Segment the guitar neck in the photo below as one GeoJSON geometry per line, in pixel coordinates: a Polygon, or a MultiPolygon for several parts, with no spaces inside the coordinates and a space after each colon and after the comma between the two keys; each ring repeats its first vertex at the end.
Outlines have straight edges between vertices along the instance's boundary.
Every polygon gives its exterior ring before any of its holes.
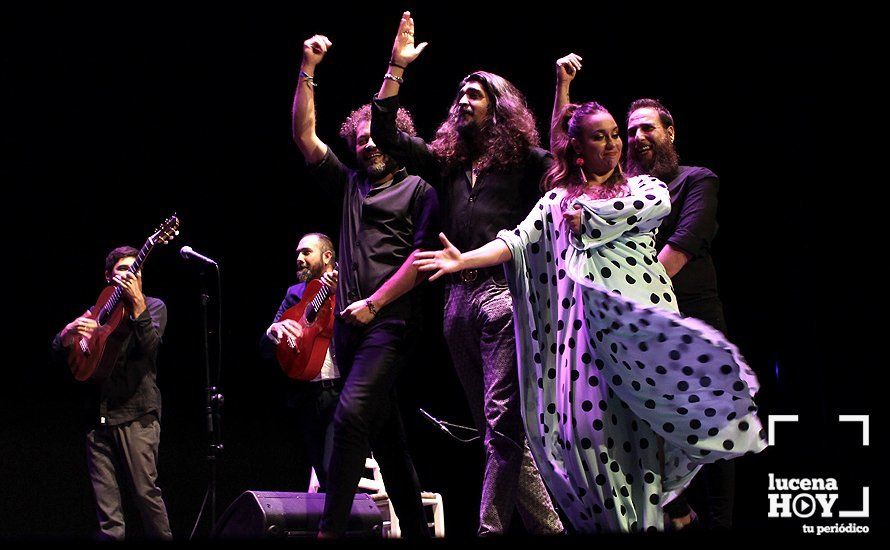
{"type": "MultiPolygon", "coordinates": [[[[116,287],[110,298],[102,308],[96,318],[97,321],[100,325],[105,323],[114,309],[118,304],[122,296],[122,291],[120,287],[116,287]]],[[[128,269],[129,272],[135,275],[141,268],[148,256],[154,248],[155,244],[154,240],[150,237],[142,246],[135,260],[128,269]]]]}
{"type": "Polygon", "coordinates": [[[322,286],[322,287],[313,299],[308,308],[312,313],[311,317],[314,318],[318,313],[321,309],[324,303],[330,295],[330,289],[326,286],[322,286]]]}

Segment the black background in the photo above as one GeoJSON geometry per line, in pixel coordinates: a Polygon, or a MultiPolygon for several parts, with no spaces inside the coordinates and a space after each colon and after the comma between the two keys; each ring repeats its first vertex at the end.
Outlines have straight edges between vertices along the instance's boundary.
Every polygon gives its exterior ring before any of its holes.
{"type": "MultiPolygon", "coordinates": [[[[176,538],[188,537],[206,487],[204,388],[197,271],[175,253],[184,243],[221,261],[223,276],[224,457],[219,478],[219,509],[246,489],[304,491],[310,471],[281,404],[283,375],[257,355],[257,343],[294,276],[295,244],[302,233],[320,230],[336,237],[339,215],[307,179],[302,158],[290,139],[290,109],[303,40],[316,33],[327,34],[334,46],[317,70],[318,134],[346,160],[351,157],[336,133],[343,118],[378,90],[401,10],[414,10],[418,37],[431,45],[406,72],[401,101],[414,112],[420,135],[429,138],[444,117],[462,76],[478,68],[504,75],[526,93],[545,139],[554,83],[553,61],[571,50],[584,56],[584,68],[572,87],[574,100],[595,99],[610,108],[621,125],[628,102],[643,95],[662,98],[677,120],[677,144],[683,163],[710,167],[721,176],[720,233],[714,247],[730,334],[759,375],[761,414],[800,414],[800,425],[782,427],[777,447],[739,461],[736,522],[739,529],[800,532],[799,522],[767,520],[766,472],[793,477],[837,477],[840,487],[839,509],[859,509],[861,485],[874,485],[872,450],[860,446],[857,426],[838,424],[837,414],[870,414],[884,344],[863,317],[882,294],[875,248],[884,240],[863,226],[882,215],[878,199],[868,194],[874,179],[852,167],[857,137],[849,125],[875,99],[855,81],[845,16],[812,10],[782,13],[749,5],[704,7],[690,14],[662,8],[543,4],[537,7],[407,2],[350,4],[330,2],[310,8],[297,3],[286,8],[140,5],[126,8],[42,7],[3,18],[2,84],[4,255],[11,303],[6,313],[5,371],[0,391],[0,537],[89,537],[95,522],[77,414],[76,390],[64,366],[50,364],[48,350],[52,335],[94,301],[101,287],[103,255],[122,243],[138,247],[161,220],[176,211],[184,223],[177,241],[156,251],[145,268],[145,291],[166,301],[170,312],[158,381],[165,399],[159,477],[176,538]]],[[[448,534],[460,537],[473,535],[481,474],[481,446],[451,442],[417,415],[418,406],[454,423],[471,421],[440,332],[441,287],[426,289],[427,314],[420,349],[400,381],[403,412],[423,488],[444,494],[448,534]]]]}

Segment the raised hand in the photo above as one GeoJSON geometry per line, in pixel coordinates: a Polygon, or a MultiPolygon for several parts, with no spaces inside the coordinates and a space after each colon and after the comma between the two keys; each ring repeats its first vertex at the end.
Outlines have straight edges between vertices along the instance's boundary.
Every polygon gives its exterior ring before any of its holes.
{"type": "Polygon", "coordinates": [[[321,35],[315,35],[305,41],[303,47],[303,68],[313,68],[322,61],[324,56],[333,43],[325,36],[321,35]]]}
{"type": "Polygon", "coordinates": [[[447,238],[444,233],[440,233],[439,237],[444,247],[444,250],[419,252],[415,256],[416,260],[412,263],[420,271],[437,271],[429,280],[433,281],[448,273],[454,273],[463,269],[462,264],[462,254],[447,238]]]}
{"type": "Polygon", "coordinates": [[[573,53],[569,54],[556,60],[556,71],[557,81],[561,83],[566,83],[570,82],[575,78],[582,67],[581,61],[584,59],[573,53]]]}
{"type": "Polygon", "coordinates": [[[415,25],[410,13],[411,12],[405,11],[402,16],[392,50],[391,61],[396,64],[404,67],[414,61],[427,46],[428,42],[423,42],[415,46],[415,25]]]}

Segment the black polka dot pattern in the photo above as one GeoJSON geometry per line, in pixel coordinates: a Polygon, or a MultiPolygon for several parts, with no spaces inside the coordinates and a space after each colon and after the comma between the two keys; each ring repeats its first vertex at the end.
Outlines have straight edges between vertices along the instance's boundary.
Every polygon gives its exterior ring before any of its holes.
{"type": "Polygon", "coordinates": [[[698,321],[679,318],[671,285],[662,266],[656,260],[653,233],[671,204],[665,185],[653,178],[630,178],[627,193],[613,200],[595,201],[579,198],[585,231],[579,236],[561,226],[563,189],[551,191],[520,226],[518,236],[509,230],[498,234],[513,251],[511,289],[518,328],[518,359],[529,444],[544,480],[576,531],[588,533],[604,531],[644,531],[662,528],[663,491],[683,488],[702,464],[763,449],[762,426],[751,409],[757,380],[734,346],[720,333],[698,321]]]}

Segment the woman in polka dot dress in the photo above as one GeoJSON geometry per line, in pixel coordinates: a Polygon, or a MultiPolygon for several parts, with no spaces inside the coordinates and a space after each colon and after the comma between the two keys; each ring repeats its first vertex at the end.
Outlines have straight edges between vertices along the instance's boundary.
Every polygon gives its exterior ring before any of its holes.
{"type": "Polygon", "coordinates": [[[655,230],[671,208],[666,184],[648,176],[626,179],[618,166],[622,145],[615,119],[601,106],[593,102],[567,106],[553,142],[555,163],[543,182],[547,191],[523,223],[477,250],[461,253],[441,235],[445,250],[418,254],[417,266],[426,271],[438,270],[431,279],[453,272],[505,263],[514,303],[522,410],[532,452],[545,482],[577,532],[661,530],[665,523],[661,507],[685,488],[702,464],[764,449],[763,433],[752,398],[758,388],[756,377],[737,350],[720,332],[700,321],[679,316],[671,285],[654,247],[655,230]]]}

